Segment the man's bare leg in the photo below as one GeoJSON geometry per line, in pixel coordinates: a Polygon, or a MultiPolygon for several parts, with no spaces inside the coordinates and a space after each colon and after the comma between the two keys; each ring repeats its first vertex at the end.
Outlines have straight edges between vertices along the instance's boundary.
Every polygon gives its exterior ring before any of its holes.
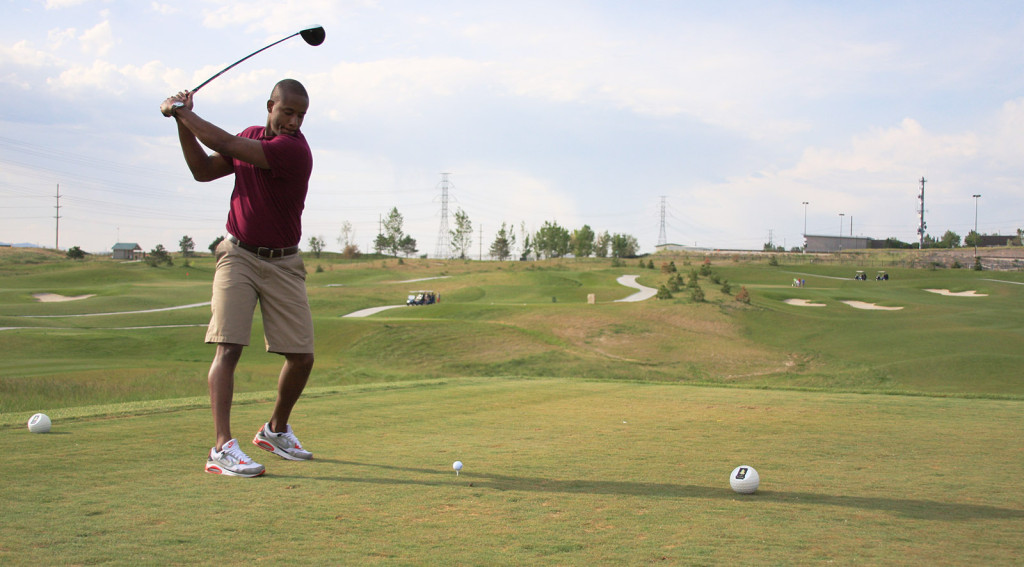
{"type": "Polygon", "coordinates": [[[278,390],[278,395],[269,425],[272,432],[280,433],[285,431],[291,412],[301,395],[310,376],[314,361],[314,354],[284,354],[286,359],[279,377],[278,390]]]}
{"type": "Polygon", "coordinates": [[[216,439],[215,450],[220,451],[223,445],[232,439],[230,417],[233,398],[234,374],[243,350],[245,346],[237,344],[222,343],[217,345],[216,353],[208,374],[208,382],[216,439]]]}

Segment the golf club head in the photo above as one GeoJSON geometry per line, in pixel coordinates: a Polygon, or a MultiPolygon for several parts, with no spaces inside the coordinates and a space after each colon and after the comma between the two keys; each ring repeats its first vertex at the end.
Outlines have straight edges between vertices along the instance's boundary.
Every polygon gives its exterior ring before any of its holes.
{"type": "Polygon", "coordinates": [[[306,43],[312,46],[318,46],[322,44],[325,39],[325,29],[321,26],[314,26],[301,31],[300,34],[306,43]]]}

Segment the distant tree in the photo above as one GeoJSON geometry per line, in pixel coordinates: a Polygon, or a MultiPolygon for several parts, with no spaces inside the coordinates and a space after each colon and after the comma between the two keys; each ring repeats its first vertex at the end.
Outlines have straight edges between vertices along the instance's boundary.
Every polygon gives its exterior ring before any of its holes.
{"type": "Polygon", "coordinates": [[[692,288],[699,287],[699,275],[697,269],[692,269],[690,272],[687,283],[687,287],[692,288]]]}
{"type": "Polygon", "coordinates": [[[347,220],[342,222],[339,236],[337,240],[338,244],[343,250],[350,245],[355,245],[355,232],[351,223],[347,220]]]}
{"type": "Polygon", "coordinates": [[[955,248],[960,247],[961,241],[960,235],[948,229],[944,234],[941,240],[937,243],[937,247],[942,248],[955,248]]]}
{"type": "Polygon", "coordinates": [[[605,231],[596,237],[594,253],[598,258],[608,258],[611,241],[611,237],[607,231],[605,231]]]}
{"type": "Polygon", "coordinates": [[[417,253],[417,244],[416,240],[409,235],[404,235],[399,243],[399,248],[406,257],[410,257],[417,253]]]}
{"type": "Polygon", "coordinates": [[[511,251],[515,244],[515,236],[513,232],[506,227],[506,223],[503,222],[495,238],[490,247],[489,253],[492,258],[501,261],[507,260],[511,255],[511,251]]]}
{"type": "Polygon", "coordinates": [[[74,246],[66,251],[66,257],[70,259],[83,259],[86,255],[84,251],[83,252],[79,246],[74,246]]]}
{"type": "Polygon", "coordinates": [[[193,240],[190,236],[184,235],[179,242],[179,248],[181,252],[183,257],[188,257],[192,256],[195,248],[195,244],[193,240]]]}
{"type": "Polygon", "coordinates": [[[732,287],[728,280],[722,280],[721,286],[721,290],[723,294],[727,295],[731,295],[732,287]]]}
{"type": "Polygon", "coordinates": [[[569,253],[571,236],[567,229],[563,228],[554,221],[545,221],[541,228],[536,234],[534,238],[535,249],[539,257],[542,255],[548,258],[555,258],[564,256],[569,253]]]}
{"type": "Polygon", "coordinates": [[[316,258],[320,258],[322,252],[325,246],[325,242],[323,236],[314,236],[309,238],[308,245],[310,249],[313,253],[316,258]]]}
{"type": "Polygon", "coordinates": [[[383,222],[384,236],[385,237],[383,250],[389,251],[391,255],[396,256],[401,248],[401,245],[405,236],[403,229],[404,219],[397,209],[397,207],[393,207],[383,222]]]}
{"type": "Polygon", "coordinates": [[[888,237],[885,242],[885,248],[894,249],[907,249],[915,247],[915,245],[905,242],[893,237],[888,237]]]}
{"type": "Polygon", "coordinates": [[[472,243],[472,224],[470,219],[463,209],[459,208],[455,214],[455,228],[450,231],[452,255],[461,259],[467,259],[472,243]]]}
{"type": "Polygon", "coordinates": [[[173,260],[169,252],[164,247],[162,244],[158,244],[149,254],[146,258],[146,263],[152,267],[156,267],[161,264],[165,264],[169,266],[173,266],[173,260]]]}
{"type": "Polygon", "coordinates": [[[378,234],[374,242],[374,250],[378,253],[382,253],[388,249],[388,242],[386,236],[383,234],[378,234]]]}
{"type": "Polygon", "coordinates": [[[980,246],[981,239],[979,234],[972,229],[964,239],[965,246],[971,247],[980,246]]]}
{"type": "Polygon", "coordinates": [[[208,247],[211,253],[215,253],[216,250],[219,245],[225,238],[224,236],[218,236],[208,247]]]}
{"type": "Polygon", "coordinates": [[[585,258],[590,256],[594,253],[595,247],[595,234],[589,225],[585,225],[581,228],[573,231],[570,240],[571,247],[573,255],[578,258],[585,258]]]}
{"type": "Polygon", "coordinates": [[[613,257],[620,258],[629,258],[636,257],[639,246],[636,238],[630,235],[622,234],[612,234],[610,242],[611,253],[613,257]]]}

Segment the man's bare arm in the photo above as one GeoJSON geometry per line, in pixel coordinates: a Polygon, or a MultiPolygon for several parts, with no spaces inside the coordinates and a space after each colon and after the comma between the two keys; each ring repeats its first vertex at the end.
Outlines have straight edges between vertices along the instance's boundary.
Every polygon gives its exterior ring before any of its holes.
{"type": "Polygon", "coordinates": [[[186,161],[196,180],[209,181],[230,174],[233,170],[229,160],[225,160],[222,156],[238,159],[264,169],[270,168],[260,141],[233,135],[198,116],[193,110],[192,93],[183,92],[165,100],[161,107],[161,112],[166,116],[174,116],[178,125],[179,138],[186,161]],[[209,156],[199,142],[216,153],[209,156]]]}

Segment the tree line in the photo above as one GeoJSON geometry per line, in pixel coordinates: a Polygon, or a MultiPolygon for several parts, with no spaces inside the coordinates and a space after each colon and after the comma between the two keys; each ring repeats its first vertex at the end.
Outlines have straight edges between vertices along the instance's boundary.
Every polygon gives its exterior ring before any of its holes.
{"type": "MultiPolygon", "coordinates": [[[[503,261],[515,258],[521,260],[565,257],[571,255],[578,258],[595,257],[631,258],[638,256],[639,246],[637,239],[633,235],[605,232],[597,233],[588,225],[571,231],[554,221],[546,221],[535,233],[527,231],[525,223],[521,223],[518,236],[514,227],[504,221],[487,250],[491,259],[503,261]]],[[[373,243],[375,252],[396,256],[400,254],[410,257],[418,253],[416,238],[404,232],[404,217],[394,206],[380,224],[381,228],[373,243]]],[[[454,214],[454,225],[449,231],[449,258],[468,259],[472,256],[473,234],[473,225],[467,213],[459,207],[454,214]]],[[[350,257],[358,253],[351,224],[345,220],[338,242],[343,246],[343,256],[350,257]]],[[[312,237],[309,246],[316,252],[323,247],[323,237],[312,237]]]]}

